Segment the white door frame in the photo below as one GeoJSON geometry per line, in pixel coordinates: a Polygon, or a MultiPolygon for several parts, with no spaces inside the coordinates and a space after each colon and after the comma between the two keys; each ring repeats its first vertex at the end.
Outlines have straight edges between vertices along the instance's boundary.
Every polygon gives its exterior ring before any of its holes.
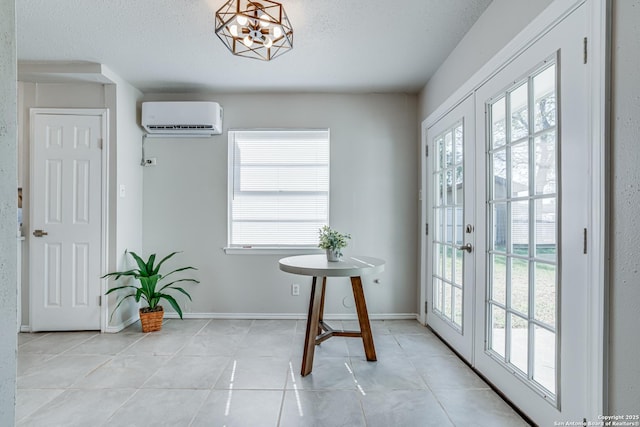
{"type": "MultiPolygon", "coordinates": [[[[608,292],[608,266],[609,241],[607,231],[607,222],[609,217],[607,188],[609,183],[608,144],[610,106],[609,98],[610,86],[609,60],[611,39],[610,34],[611,0],[555,0],[537,17],[421,123],[421,186],[426,180],[426,158],[427,130],[492,77],[583,3],[587,8],[591,25],[586,50],[589,79],[590,120],[588,124],[590,165],[591,170],[589,234],[587,255],[590,266],[587,301],[589,309],[587,330],[589,352],[588,356],[588,401],[592,419],[608,411],[608,370],[606,364],[609,355],[606,343],[608,339],[608,310],[606,296],[608,292]]],[[[419,285],[419,321],[426,323],[425,302],[427,298],[426,285],[427,278],[426,259],[429,255],[425,230],[428,216],[426,188],[421,188],[421,244],[419,285]]]]}
{"type": "MultiPolygon", "coordinates": [[[[87,116],[96,116],[100,117],[102,126],[101,161],[101,246],[101,256],[100,267],[101,275],[106,274],[108,266],[109,246],[109,138],[109,110],[105,108],[101,109],[67,108],[30,108],[30,131],[29,135],[30,145],[30,168],[29,175],[31,176],[34,166],[33,150],[35,142],[34,138],[35,132],[34,128],[36,115],[64,115],[87,116]]],[[[100,331],[104,333],[108,325],[108,307],[106,298],[101,298],[100,313],[100,331]]],[[[103,296],[107,289],[107,279],[100,279],[100,295],[103,296]]],[[[29,297],[29,317],[31,318],[34,308],[29,297]]],[[[30,224],[33,224],[33,212],[29,211],[30,224]]],[[[34,204],[30,203],[30,209],[34,204]]],[[[30,179],[30,186],[33,181],[30,179]]],[[[31,319],[28,324],[31,325],[31,319]]]]}

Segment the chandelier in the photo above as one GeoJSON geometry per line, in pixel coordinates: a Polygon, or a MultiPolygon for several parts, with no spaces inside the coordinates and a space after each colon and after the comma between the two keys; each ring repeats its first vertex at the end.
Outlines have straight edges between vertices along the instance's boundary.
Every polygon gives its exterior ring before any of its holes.
{"type": "Polygon", "coordinates": [[[284,9],[280,3],[267,0],[260,0],[260,2],[244,0],[228,0],[216,13],[216,34],[230,51],[235,55],[268,61],[277,57],[290,50],[293,42],[293,29],[284,9]]]}

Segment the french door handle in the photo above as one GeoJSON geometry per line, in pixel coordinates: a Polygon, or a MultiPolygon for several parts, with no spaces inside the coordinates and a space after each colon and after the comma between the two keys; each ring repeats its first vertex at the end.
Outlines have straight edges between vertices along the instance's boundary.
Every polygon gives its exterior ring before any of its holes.
{"type": "Polygon", "coordinates": [[[40,237],[48,235],[48,233],[42,230],[38,229],[33,231],[33,236],[38,237],[40,237]]]}
{"type": "Polygon", "coordinates": [[[466,244],[461,246],[456,246],[456,249],[466,251],[469,253],[471,253],[473,248],[471,244],[469,243],[466,244]]]}

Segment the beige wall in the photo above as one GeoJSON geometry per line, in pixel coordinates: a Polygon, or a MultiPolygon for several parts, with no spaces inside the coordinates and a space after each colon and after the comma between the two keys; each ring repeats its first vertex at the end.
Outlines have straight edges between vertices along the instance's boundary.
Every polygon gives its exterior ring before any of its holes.
{"type": "MultiPolygon", "coordinates": [[[[202,139],[149,138],[146,143],[147,156],[157,157],[158,166],[144,168],[144,215],[143,246],[145,253],[183,251],[177,258],[177,263],[199,267],[196,275],[203,283],[193,286],[187,285],[194,299],[185,305],[189,313],[262,316],[303,316],[307,309],[310,279],[279,272],[277,262],[283,255],[226,255],[222,249],[227,244],[227,130],[234,128],[331,128],[331,181],[330,224],[353,237],[345,253],[376,256],[387,260],[386,271],[380,275],[381,284],[372,284],[373,276],[365,280],[368,308],[372,315],[413,315],[417,312],[418,186],[418,132],[415,95],[237,94],[167,96],[159,94],[146,96],[145,100],[193,99],[199,98],[217,101],[224,107],[224,135],[202,139]],[[290,296],[291,283],[301,283],[301,296],[290,296]]],[[[335,279],[329,289],[326,310],[328,314],[354,314],[352,294],[347,280],[335,279]]]]}
{"type": "Polygon", "coordinates": [[[16,325],[17,321],[16,316],[17,273],[16,269],[17,203],[17,119],[16,52],[15,2],[11,0],[0,0],[0,77],[0,149],[0,356],[0,425],[7,426],[14,425],[15,417],[16,373],[16,350],[17,346],[16,325]]]}

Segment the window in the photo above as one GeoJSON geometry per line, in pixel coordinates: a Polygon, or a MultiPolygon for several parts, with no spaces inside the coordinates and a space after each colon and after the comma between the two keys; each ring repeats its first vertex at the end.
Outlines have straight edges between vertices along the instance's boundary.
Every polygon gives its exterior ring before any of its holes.
{"type": "Polygon", "coordinates": [[[329,130],[247,130],[229,132],[228,235],[228,248],[308,248],[317,246],[319,228],[328,223],[329,203],[329,130]]]}

